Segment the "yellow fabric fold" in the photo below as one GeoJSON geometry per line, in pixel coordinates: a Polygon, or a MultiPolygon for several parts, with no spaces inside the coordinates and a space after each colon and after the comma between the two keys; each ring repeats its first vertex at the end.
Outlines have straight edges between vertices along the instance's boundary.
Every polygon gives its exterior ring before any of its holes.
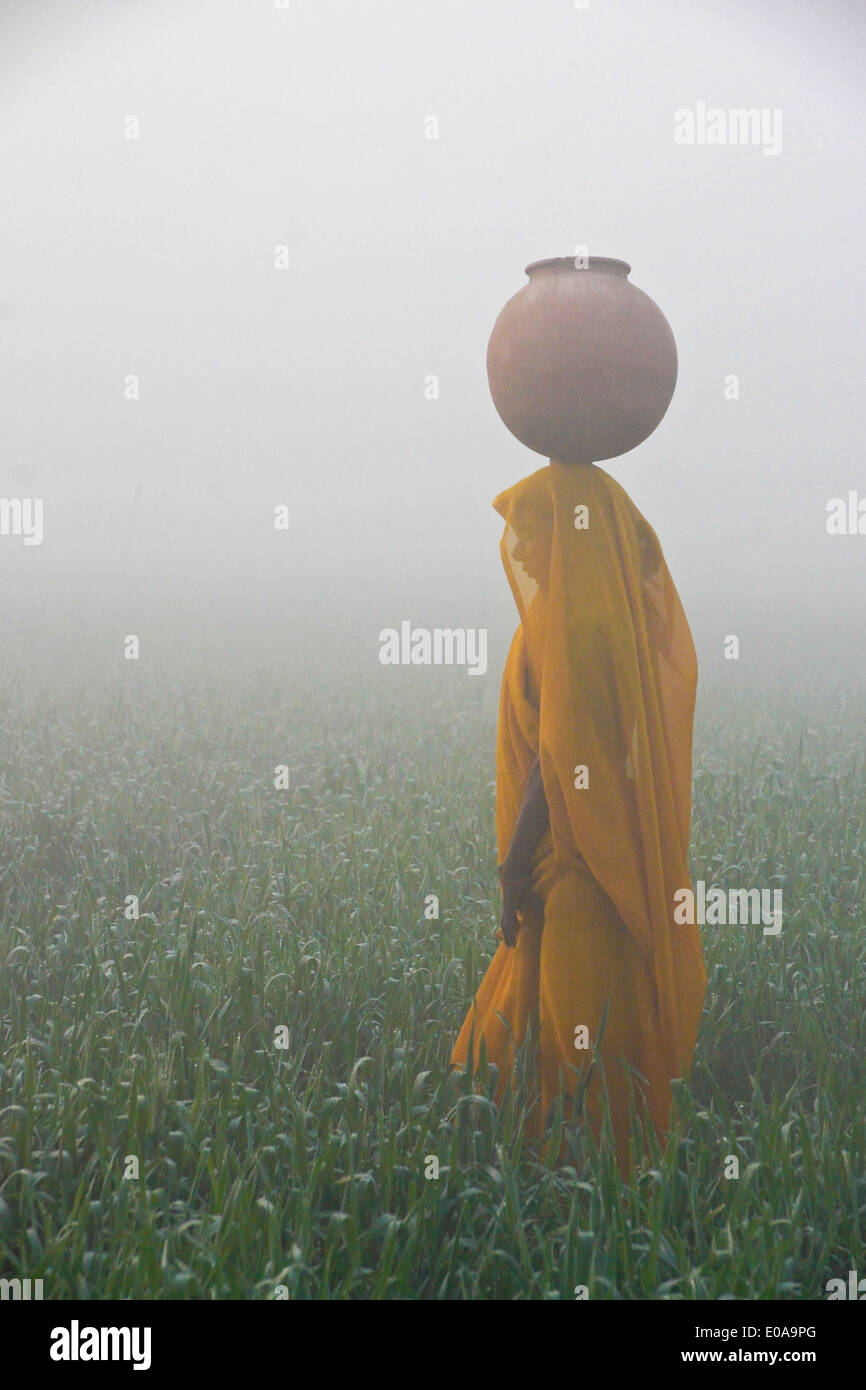
{"type": "MultiPolygon", "coordinates": [[[[572,1094],[587,1059],[574,1042],[583,1024],[596,1036],[606,1004],[608,1015],[601,1049],[619,1158],[629,1142],[626,1072],[637,1071],[647,1112],[660,1135],[668,1128],[671,1079],[686,1074],[692,1058],[706,981],[698,928],[674,923],[674,893],[690,884],[688,853],[691,799],[691,756],[697,665],[689,626],[655,533],[619,484],[598,466],[551,462],[494,499],[505,524],[500,551],[521,619],[504,668],[498,728],[496,827],[500,862],[509,848],[530,768],[538,755],[550,814],[550,829],[535,853],[532,886],[544,904],[544,924],[526,919],[513,951],[500,944],[454,1048],[454,1065],[467,1065],[471,1032],[500,1070],[500,1092],[508,1078],[514,1045],[536,1026],[542,1106],[547,1107],[562,1083],[572,1094]]],[[[601,1102],[595,1082],[587,1093],[587,1112],[597,1126],[601,1102]]]]}

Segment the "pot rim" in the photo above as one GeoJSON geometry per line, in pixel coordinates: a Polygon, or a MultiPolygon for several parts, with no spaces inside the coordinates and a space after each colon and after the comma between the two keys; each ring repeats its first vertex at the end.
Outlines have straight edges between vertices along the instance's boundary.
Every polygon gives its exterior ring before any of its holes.
{"type": "MultiPolygon", "coordinates": [[[[553,269],[558,271],[571,270],[576,270],[575,262],[576,256],[561,256],[541,259],[529,263],[525,268],[525,274],[530,275],[535,271],[542,269],[553,269]]],[[[588,256],[588,269],[619,273],[624,273],[626,278],[631,271],[631,265],[621,259],[597,256],[588,256]]]]}

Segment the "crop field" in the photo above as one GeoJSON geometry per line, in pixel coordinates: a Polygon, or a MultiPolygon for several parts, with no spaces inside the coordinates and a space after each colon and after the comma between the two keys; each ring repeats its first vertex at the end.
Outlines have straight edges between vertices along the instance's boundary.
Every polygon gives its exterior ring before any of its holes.
{"type": "Polygon", "coordinates": [[[579,1285],[594,1299],[824,1299],[827,1280],[863,1267],[866,1218],[866,718],[863,691],[852,678],[819,689],[771,680],[747,690],[726,671],[701,681],[695,743],[692,873],[710,885],[783,889],[783,928],[773,937],[754,925],[703,927],[709,984],[695,1068],[678,1090],[674,1139],[628,1184],[576,1126],[567,1164],[549,1167],[526,1137],[523,1093],[503,1105],[447,1077],[450,1047],[494,948],[498,898],[494,830],[495,681],[452,671],[289,672],[214,664],[172,678],[5,682],[0,691],[0,1276],[43,1279],[45,1299],[572,1299],[579,1285]],[[424,915],[429,894],[439,898],[439,918],[424,915]]]}

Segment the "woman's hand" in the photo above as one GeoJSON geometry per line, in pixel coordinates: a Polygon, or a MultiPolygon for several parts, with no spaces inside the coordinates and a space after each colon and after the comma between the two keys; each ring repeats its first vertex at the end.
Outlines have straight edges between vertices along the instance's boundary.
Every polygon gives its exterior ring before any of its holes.
{"type": "Polygon", "coordinates": [[[510,872],[504,864],[499,870],[499,875],[502,898],[500,921],[500,928],[503,939],[507,947],[513,948],[516,944],[523,915],[530,910],[543,913],[543,905],[540,898],[531,890],[532,878],[530,873],[520,873],[510,872]]]}
{"type": "Polygon", "coordinates": [[[503,939],[508,947],[514,947],[522,920],[527,913],[538,914],[543,921],[543,902],[532,890],[531,866],[537,848],[550,823],[539,758],[537,756],[528,774],[520,809],[507,853],[498,871],[502,893],[500,928],[503,939]]]}

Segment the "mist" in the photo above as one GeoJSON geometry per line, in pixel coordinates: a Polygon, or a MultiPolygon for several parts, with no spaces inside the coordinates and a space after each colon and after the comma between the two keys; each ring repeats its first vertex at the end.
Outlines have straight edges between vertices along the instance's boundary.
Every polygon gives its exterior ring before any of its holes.
{"type": "MultiPolygon", "coordinates": [[[[124,633],[146,633],[148,654],[199,650],[238,660],[246,642],[291,661],[320,648],[334,661],[377,665],[380,630],[401,622],[510,630],[518,620],[501,568],[492,496],[546,462],[510,437],[489,399],[485,345],[499,309],[524,283],[527,262],[584,247],[631,263],[631,280],[655,299],[672,325],[679,353],[679,382],[663,424],[633,453],[603,463],[657,529],[706,666],[721,662],[724,636],[743,634],[743,662],[786,661],[807,671],[846,662],[863,649],[866,535],[828,535],[827,502],[866,487],[859,443],[863,433],[862,66],[866,13],[855,3],[565,3],[323,3],[4,3],[0,17],[4,281],[0,295],[3,497],[43,499],[42,543],[0,535],[3,647],[11,670],[81,659],[95,670],[119,661],[124,633]],[[703,106],[779,113],[773,143],[679,143],[676,114],[703,106]]],[[[493,636],[487,678],[496,682],[504,650],[493,636]]]]}

